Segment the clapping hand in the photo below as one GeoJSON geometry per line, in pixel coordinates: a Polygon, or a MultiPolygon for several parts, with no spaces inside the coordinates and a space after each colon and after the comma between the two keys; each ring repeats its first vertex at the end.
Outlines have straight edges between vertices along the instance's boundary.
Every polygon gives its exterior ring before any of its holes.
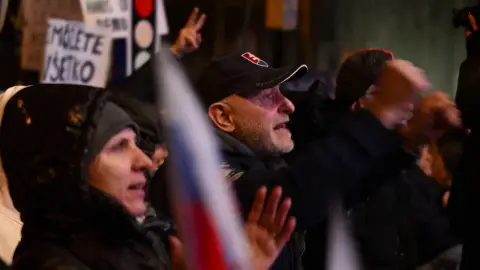
{"type": "Polygon", "coordinates": [[[266,188],[262,187],[257,191],[253,205],[248,217],[245,227],[252,252],[253,260],[252,259],[254,270],[266,270],[270,268],[282,249],[290,238],[294,230],[297,221],[292,217],[288,217],[288,213],[291,207],[292,201],[288,198],[284,199],[280,204],[282,193],[282,189],[278,187],[274,188],[271,193],[265,204],[267,192],[266,188]]]}

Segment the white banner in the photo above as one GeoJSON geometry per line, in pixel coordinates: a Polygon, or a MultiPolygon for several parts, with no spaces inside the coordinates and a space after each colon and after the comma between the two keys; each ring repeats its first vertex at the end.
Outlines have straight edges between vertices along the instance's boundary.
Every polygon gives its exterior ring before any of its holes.
{"type": "Polygon", "coordinates": [[[88,24],[96,25],[110,30],[113,38],[125,38],[131,35],[131,8],[132,0],[80,0],[84,21],[88,24]]]}
{"type": "Polygon", "coordinates": [[[48,29],[46,41],[44,64],[42,79],[43,83],[73,84],[88,85],[96,87],[105,87],[107,82],[110,63],[110,53],[112,40],[110,34],[104,29],[91,25],[87,25],[80,22],[52,19],[48,21],[48,29]]]}
{"type": "MultiPolygon", "coordinates": [[[[98,26],[108,28],[112,33],[112,38],[126,38],[131,36],[132,30],[132,12],[136,12],[137,9],[142,7],[132,7],[132,0],[80,0],[80,2],[85,22],[89,24],[94,24],[98,26]]],[[[163,0],[156,0],[155,7],[150,7],[155,9],[156,16],[155,20],[156,26],[156,35],[159,36],[168,34],[168,23],[167,23],[163,0]]]]}

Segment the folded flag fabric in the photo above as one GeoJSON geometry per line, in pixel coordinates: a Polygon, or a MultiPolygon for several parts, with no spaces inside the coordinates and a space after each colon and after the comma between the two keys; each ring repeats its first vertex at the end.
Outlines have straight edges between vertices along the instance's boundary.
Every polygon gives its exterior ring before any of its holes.
{"type": "Polygon", "coordinates": [[[163,109],[161,115],[164,122],[169,152],[169,157],[171,166],[168,180],[172,191],[175,208],[175,218],[178,223],[189,270],[250,270],[249,259],[246,239],[241,220],[234,203],[234,196],[223,176],[221,171],[219,153],[213,131],[206,117],[206,112],[202,110],[183,71],[168,49],[164,48],[156,57],[156,69],[155,74],[158,79],[157,87],[158,107],[163,109]]]}
{"type": "Polygon", "coordinates": [[[341,203],[335,201],[332,205],[329,217],[330,217],[328,233],[327,258],[327,270],[359,270],[363,268],[360,265],[355,243],[352,238],[343,208],[341,203]]]}

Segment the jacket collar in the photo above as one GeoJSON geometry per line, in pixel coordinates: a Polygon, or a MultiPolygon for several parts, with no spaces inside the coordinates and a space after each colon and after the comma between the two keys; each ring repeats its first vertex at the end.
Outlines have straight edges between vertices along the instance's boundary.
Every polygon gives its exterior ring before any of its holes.
{"type": "Polygon", "coordinates": [[[237,154],[248,156],[255,156],[254,152],[247,146],[230,135],[217,129],[215,129],[215,130],[217,134],[220,139],[220,144],[222,151],[232,154],[237,154]]]}
{"type": "Polygon", "coordinates": [[[255,158],[262,162],[266,167],[272,169],[276,169],[287,166],[285,160],[280,156],[268,156],[260,157],[253,152],[250,148],[241,142],[229,135],[217,129],[216,128],[216,132],[220,139],[221,148],[223,152],[231,155],[255,158]]]}

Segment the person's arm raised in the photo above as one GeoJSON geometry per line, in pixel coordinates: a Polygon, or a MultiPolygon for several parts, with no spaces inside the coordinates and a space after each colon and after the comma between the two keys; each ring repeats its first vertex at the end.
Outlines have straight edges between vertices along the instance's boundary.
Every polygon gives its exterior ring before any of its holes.
{"type": "Polygon", "coordinates": [[[329,199],[336,195],[340,196],[351,193],[363,183],[373,168],[402,147],[402,138],[394,129],[403,124],[410,118],[413,109],[412,105],[417,94],[424,91],[430,86],[422,71],[411,64],[399,59],[387,64],[378,85],[380,97],[364,109],[354,113],[342,123],[324,139],[313,142],[286,167],[276,170],[270,170],[261,164],[252,167],[234,182],[237,194],[245,209],[249,209],[253,199],[253,195],[260,185],[264,185],[268,187],[279,186],[283,188],[284,194],[292,199],[293,204],[291,213],[297,218],[298,228],[310,228],[319,224],[325,217],[329,199]]]}

